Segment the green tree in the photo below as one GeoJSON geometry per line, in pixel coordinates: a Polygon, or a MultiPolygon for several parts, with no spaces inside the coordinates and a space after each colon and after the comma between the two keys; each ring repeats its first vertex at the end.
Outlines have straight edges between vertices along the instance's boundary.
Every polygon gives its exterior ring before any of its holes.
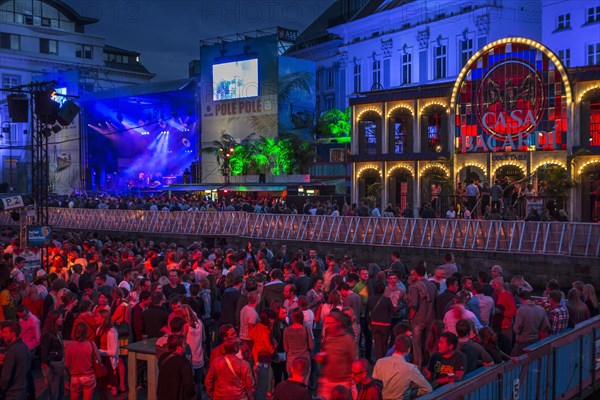
{"type": "Polygon", "coordinates": [[[346,108],[346,110],[342,111],[336,108],[333,108],[321,115],[317,120],[315,130],[317,137],[330,138],[349,137],[351,129],[350,118],[350,108],[346,108]]]}
{"type": "Polygon", "coordinates": [[[249,145],[251,139],[254,134],[251,134],[241,140],[235,138],[223,131],[221,133],[221,139],[213,141],[210,146],[202,148],[201,152],[205,154],[211,154],[215,155],[217,163],[223,176],[233,175],[231,168],[235,168],[236,172],[242,173],[241,172],[244,168],[244,163],[239,161],[239,157],[236,156],[236,151],[241,151],[249,145]],[[232,162],[232,158],[235,160],[232,162]]]}

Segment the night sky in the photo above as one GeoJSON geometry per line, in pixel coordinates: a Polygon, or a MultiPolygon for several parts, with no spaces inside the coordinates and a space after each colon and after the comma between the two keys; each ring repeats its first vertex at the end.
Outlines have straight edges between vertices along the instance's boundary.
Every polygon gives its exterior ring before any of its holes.
{"type": "Polygon", "coordinates": [[[199,57],[199,40],[277,26],[303,31],[333,0],[298,0],[294,1],[258,0],[118,0],[63,0],[83,16],[100,19],[98,23],[86,27],[86,33],[106,38],[106,43],[113,46],[135,51],[141,52],[141,62],[149,71],[158,74],[152,81],[161,81],[188,77],[188,62],[199,57]]]}

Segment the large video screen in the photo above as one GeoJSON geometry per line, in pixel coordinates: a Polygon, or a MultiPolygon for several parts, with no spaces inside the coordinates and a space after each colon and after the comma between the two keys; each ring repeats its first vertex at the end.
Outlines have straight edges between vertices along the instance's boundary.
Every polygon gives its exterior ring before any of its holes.
{"type": "Polygon", "coordinates": [[[213,101],[238,99],[242,98],[255,97],[259,95],[258,66],[258,58],[243,60],[217,64],[213,65],[213,101]]]}

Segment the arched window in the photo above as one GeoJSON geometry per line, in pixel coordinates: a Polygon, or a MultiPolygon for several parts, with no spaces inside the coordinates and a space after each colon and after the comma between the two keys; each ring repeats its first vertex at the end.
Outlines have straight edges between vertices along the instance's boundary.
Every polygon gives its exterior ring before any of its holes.
{"type": "Polygon", "coordinates": [[[358,122],[360,146],[359,150],[361,154],[372,155],[381,154],[381,117],[376,111],[369,111],[362,114],[358,122]]]}
{"type": "Polygon", "coordinates": [[[421,152],[426,153],[438,153],[447,151],[447,136],[448,117],[445,110],[442,106],[434,105],[426,108],[421,117],[421,152]]]}
{"type": "Polygon", "coordinates": [[[407,109],[403,108],[398,108],[390,113],[388,124],[389,135],[388,138],[388,154],[400,154],[411,153],[413,152],[412,141],[413,119],[411,112],[407,109]]]}

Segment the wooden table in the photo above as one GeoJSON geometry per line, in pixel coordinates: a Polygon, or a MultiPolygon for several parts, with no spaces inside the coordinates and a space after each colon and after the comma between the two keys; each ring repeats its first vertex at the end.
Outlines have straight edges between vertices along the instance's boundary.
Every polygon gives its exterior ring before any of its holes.
{"type": "Polygon", "coordinates": [[[158,361],[155,354],[155,346],[157,338],[149,339],[145,342],[141,341],[132,343],[122,348],[128,349],[128,364],[129,400],[137,400],[137,393],[136,389],[137,381],[137,361],[140,360],[147,361],[147,380],[148,388],[147,400],[156,400],[158,372],[158,361]]]}

